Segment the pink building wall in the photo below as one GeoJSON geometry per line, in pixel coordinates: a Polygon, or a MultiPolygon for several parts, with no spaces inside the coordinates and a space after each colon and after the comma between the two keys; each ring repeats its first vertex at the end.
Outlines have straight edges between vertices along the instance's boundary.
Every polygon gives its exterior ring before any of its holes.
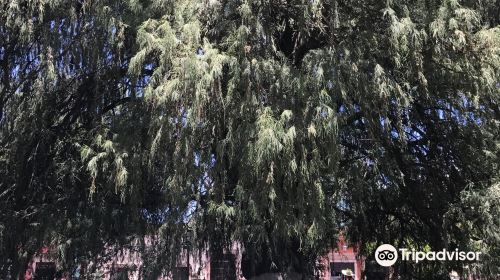
{"type": "MultiPolygon", "coordinates": [[[[113,272],[120,268],[129,267],[137,268],[128,272],[128,279],[133,280],[140,280],[141,269],[143,265],[143,261],[139,253],[129,249],[119,250],[115,252],[110,250],[105,254],[115,254],[111,260],[100,265],[99,269],[92,274],[100,279],[111,280],[113,272]]],[[[189,280],[209,280],[211,273],[211,259],[207,249],[201,252],[197,250],[189,251],[189,258],[187,250],[183,250],[177,267],[187,267],[189,272],[189,280]]],[[[34,278],[37,263],[44,262],[53,262],[53,258],[50,257],[51,253],[48,248],[44,247],[36,256],[32,258],[24,275],[24,280],[30,280],[34,278]]],[[[243,252],[241,244],[235,241],[229,251],[223,253],[234,255],[235,265],[236,279],[240,280],[244,279],[241,269],[242,254],[243,252]]],[[[172,275],[163,275],[157,280],[172,280],[172,275]]],[[[69,274],[65,273],[60,280],[67,280],[71,279],[69,274]]],[[[61,267],[56,262],[56,267],[61,267]]],[[[150,239],[145,242],[150,242],[150,239]]],[[[90,262],[89,266],[93,265],[90,262]]]]}
{"type": "Polygon", "coordinates": [[[330,280],[332,271],[331,270],[331,264],[336,263],[350,263],[354,268],[353,273],[354,275],[353,280],[361,280],[363,269],[364,271],[365,258],[358,255],[356,246],[349,246],[345,239],[341,234],[335,248],[330,249],[326,255],[322,257],[318,260],[321,268],[319,274],[321,280],[330,280]]]}
{"type": "MultiPolygon", "coordinates": [[[[337,243],[337,247],[332,249],[324,256],[318,259],[318,263],[321,268],[318,272],[321,280],[331,280],[331,263],[352,263],[354,268],[353,272],[354,274],[353,280],[361,280],[362,271],[364,268],[364,258],[358,257],[357,252],[355,247],[349,246],[341,235],[337,243]]],[[[115,256],[105,263],[94,274],[98,279],[111,280],[113,272],[122,267],[133,267],[137,268],[128,272],[128,279],[133,280],[140,280],[141,269],[143,264],[140,254],[129,249],[115,251],[106,252],[115,256]]],[[[211,257],[207,250],[200,251],[194,250],[189,252],[189,258],[186,250],[184,250],[179,261],[178,267],[188,268],[189,274],[189,280],[211,280],[211,257]]],[[[242,257],[244,249],[240,243],[234,242],[232,246],[226,253],[234,255],[235,264],[236,280],[245,280],[241,269],[242,257]]],[[[33,279],[33,275],[36,269],[36,262],[46,262],[50,261],[48,249],[45,248],[36,256],[31,261],[25,274],[24,280],[33,279]]],[[[157,280],[171,280],[173,275],[164,275],[157,280]]],[[[62,279],[70,279],[69,275],[64,275],[62,279]]],[[[151,241],[146,240],[146,244],[151,241]]]]}

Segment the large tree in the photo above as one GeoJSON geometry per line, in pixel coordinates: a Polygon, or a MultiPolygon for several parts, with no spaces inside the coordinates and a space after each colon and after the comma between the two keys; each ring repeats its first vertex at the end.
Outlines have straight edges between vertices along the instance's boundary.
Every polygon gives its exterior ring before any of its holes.
{"type": "MultiPolygon", "coordinates": [[[[385,1],[368,0],[264,1],[258,0],[104,1],[0,1],[0,77],[0,275],[19,275],[31,256],[44,244],[59,248],[59,256],[69,269],[80,261],[102,257],[105,245],[125,246],[133,238],[151,234],[159,237],[156,245],[143,250],[144,258],[150,258],[143,277],[151,278],[174,266],[186,232],[192,231],[193,246],[219,253],[235,239],[245,246],[245,273],[249,277],[265,271],[297,271],[312,277],[316,258],[332,245],[340,228],[370,256],[376,244],[386,243],[415,248],[481,249],[487,257],[473,268],[488,274],[499,273],[499,144],[500,8],[495,1],[385,1]]],[[[445,263],[422,266],[398,265],[395,273],[406,279],[444,278],[449,269],[464,270],[461,263],[445,263]]]]}

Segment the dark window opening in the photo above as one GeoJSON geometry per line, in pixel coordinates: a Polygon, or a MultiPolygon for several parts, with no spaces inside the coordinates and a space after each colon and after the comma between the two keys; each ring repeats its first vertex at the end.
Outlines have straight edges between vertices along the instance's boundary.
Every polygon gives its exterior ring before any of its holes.
{"type": "Polygon", "coordinates": [[[347,277],[342,274],[342,270],[349,270],[353,272],[354,274],[355,268],[355,263],[351,262],[332,262],[334,263],[330,263],[331,279],[332,280],[336,280],[353,279],[348,277],[347,277]]]}
{"type": "Polygon", "coordinates": [[[34,280],[53,280],[56,276],[56,266],[54,262],[37,262],[35,266],[35,273],[34,280]]]}
{"type": "Polygon", "coordinates": [[[235,259],[234,254],[224,254],[220,257],[216,257],[211,259],[210,266],[211,264],[210,280],[236,280],[235,259]]]}
{"type": "Polygon", "coordinates": [[[172,277],[173,280],[189,280],[189,272],[188,267],[176,267],[173,272],[172,277]]]}
{"type": "Polygon", "coordinates": [[[128,274],[128,270],[126,266],[122,265],[114,265],[112,269],[110,280],[127,280],[129,279],[128,274]]]}

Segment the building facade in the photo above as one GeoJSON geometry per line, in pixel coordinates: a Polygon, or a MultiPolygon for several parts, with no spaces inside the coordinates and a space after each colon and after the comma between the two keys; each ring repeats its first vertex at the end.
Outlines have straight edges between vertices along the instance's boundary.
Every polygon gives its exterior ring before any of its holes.
{"type": "MultiPolygon", "coordinates": [[[[201,251],[190,251],[185,249],[182,254],[177,267],[170,274],[161,276],[157,280],[245,280],[241,268],[242,258],[244,250],[240,243],[235,242],[230,249],[219,256],[211,256],[207,250],[201,251]]],[[[317,268],[317,274],[321,280],[361,280],[365,262],[363,257],[358,256],[357,248],[348,244],[341,235],[335,247],[328,251],[326,255],[318,259],[317,268]]],[[[108,261],[101,265],[98,270],[92,273],[92,278],[108,280],[119,280],[124,279],[139,280],[144,264],[139,254],[129,250],[120,250],[108,261]]],[[[89,277],[83,265],[72,273],[58,271],[58,265],[47,256],[48,249],[43,249],[30,263],[24,276],[24,280],[54,280],[85,279],[89,277]]],[[[279,280],[284,278],[278,273],[269,273],[258,277],[253,278],[253,280],[279,280]]],[[[297,279],[301,279],[300,275],[296,275],[297,279]]]]}

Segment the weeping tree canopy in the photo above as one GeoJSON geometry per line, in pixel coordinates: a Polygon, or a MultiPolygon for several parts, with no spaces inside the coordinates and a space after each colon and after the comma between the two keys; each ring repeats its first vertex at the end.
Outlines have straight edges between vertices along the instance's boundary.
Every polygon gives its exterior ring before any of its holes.
{"type": "MultiPolygon", "coordinates": [[[[344,0],[289,1],[233,0],[131,1],[0,0],[0,278],[21,276],[29,260],[43,245],[54,249],[54,257],[68,270],[87,260],[97,266],[106,259],[105,247],[124,248],[139,237],[156,236],[159,242],[141,249],[144,260],[143,278],[151,279],[176,265],[185,233],[191,231],[193,246],[219,254],[235,240],[245,247],[244,261],[250,268],[247,277],[270,271],[295,271],[312,276],[316,259],[332,246],[340,229],[370,257],[378,244],[386,243],[413,248],[480,250],[485,257],[472,267],[484,276],[500,273],[500,138],[500,7],[495,0],[469,1],[447,0],[406,1],[344,0]]],[[[400,279],[439,279],[452,269],[463,271],[462,263],[432,263],[421,266],[395,266],[400,279]]]]}

